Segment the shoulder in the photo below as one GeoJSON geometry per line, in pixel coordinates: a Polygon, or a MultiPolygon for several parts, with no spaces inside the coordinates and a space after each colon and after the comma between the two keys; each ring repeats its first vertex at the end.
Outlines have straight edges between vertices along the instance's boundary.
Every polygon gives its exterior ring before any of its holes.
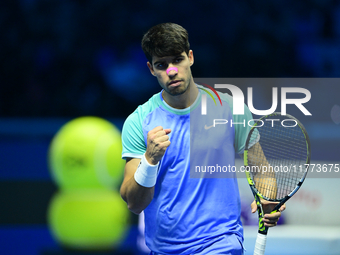
{"type": "Polygon", "coordinates": [[[151,112],[159,106],[160,95],[158,93],[153,96],[145,103],[137,107],[135,111],[128,116],[124,123],[122,131],[122,141],[123,147],[122,158],[126,159],[127,157],[136,158],[140,158],[146,150],[146,145],[144,137],[143,126],[144,121],[147,116],[151,112]]]}
{"type": "Polygon", "coordinates": [[[160,95],[161,92],[158,93],[153,95],[148,101],[143,104],[138,106],[127,118],[125,121],[124,126],[128,124],[135,123],[139,123],[141,124],[148,114],[154,110],[155,109],[159,107],[161,102],[160,95]]]}

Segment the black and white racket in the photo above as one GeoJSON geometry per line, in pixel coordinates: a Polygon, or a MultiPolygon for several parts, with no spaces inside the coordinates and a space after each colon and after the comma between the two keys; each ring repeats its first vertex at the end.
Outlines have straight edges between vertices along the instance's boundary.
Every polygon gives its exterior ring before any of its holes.
{"type": "Polygon", "coordinates": [[[275,207],[272,212],[277,212],[282,205],[296,193],[304,181],[309,168],[311,149],[309,137],[303,125],[294,117],[290,115],[281,115],[281,113],[276,112],[262,117],[254,122],[246,140],[244,155],[244,164],[248,181],[258,207],[259,225],[258,233],[255,246],[254,254],[259,255],[264,254],[268,229],[264,224],[263,220],[264,212],[260,200],[262,199],[275,202],[279,202],[275,207]]]}

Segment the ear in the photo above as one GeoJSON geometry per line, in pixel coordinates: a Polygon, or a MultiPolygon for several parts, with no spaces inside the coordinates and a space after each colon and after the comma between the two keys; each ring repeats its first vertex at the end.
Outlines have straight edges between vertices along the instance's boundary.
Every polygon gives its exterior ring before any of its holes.
{"type": "Polygon", "coordinates": [[[194,59],[193,52],[194,51],[190,50],[188,56],[190,64],[191,67],[194,63],[194,59]]]}
{"type": "Polygon", "coordinates": [[[150,71],[153,76],[156,76],[152,65],[150,62],[147,62],[147,65],[150,71]]]}

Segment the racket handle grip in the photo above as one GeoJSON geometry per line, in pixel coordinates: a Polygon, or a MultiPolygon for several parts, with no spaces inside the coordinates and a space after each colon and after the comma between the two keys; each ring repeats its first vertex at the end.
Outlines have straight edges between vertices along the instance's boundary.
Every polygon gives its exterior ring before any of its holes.
{"type": "Polygon", "coordinates": [[[266,245],[267,235],[259,233],[258,232],[256,242],[255,244],[254,255],[264,255],[266,245]]]}

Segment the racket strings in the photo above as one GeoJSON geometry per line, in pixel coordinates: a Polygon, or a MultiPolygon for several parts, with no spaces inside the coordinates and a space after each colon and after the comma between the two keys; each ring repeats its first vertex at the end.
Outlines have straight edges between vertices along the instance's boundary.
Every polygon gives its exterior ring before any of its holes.
{"type": "MultiPolygon", "coordinates": [[[[256,189],[264,196],[270,199],[281,199],[293,191],[301,179],[304,175],[306,168],[305,164],[306,162],[308,148],[307,148],[305,136],[299,125],[287,127],[277,124],[273,127],[264,125],[254,129],[251,135],[249,144],[251,145],[253,141],[260,141],[248,149],[248,165],[253,169],[250,169],[250,175],[254,183],[256,189]]],[[[274,116],[279,117],[283,120],[285,116],[274,116]]]]}
{"type": "MultiPolygon", "coordinates": [[[[251,175],[257,189],[262,195],[271,199],[276,199],[277,195],[277,189],[275,172],[273,170],[271,166],[267,161],[260,147],[258,148],[254,148],[253,152],[249,156],[248,161],[250,166],[252,166],[250,172],[251,170],[251,175]]],[[[255,145],[255,147],[259,145],[255,145]]]]}

